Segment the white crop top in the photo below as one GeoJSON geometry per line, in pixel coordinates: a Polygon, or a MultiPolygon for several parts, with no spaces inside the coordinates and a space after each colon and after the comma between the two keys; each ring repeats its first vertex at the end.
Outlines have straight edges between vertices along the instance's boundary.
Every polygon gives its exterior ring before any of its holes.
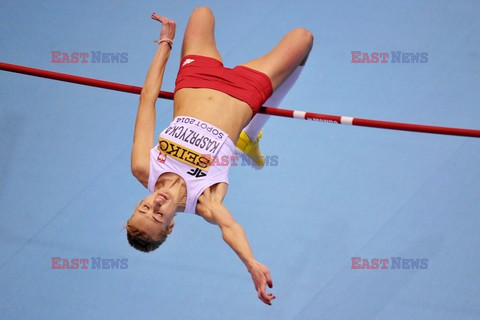
{"type": "Polygon", "coordinates": [[[153,193],[157,180],[161,174],[169,172],[175,173],[182,177],[186,184],[187,192],[187,198],[185,212],[196,213],[196,206],[198,198],[206,188],[220,182],[228,183],[228,172],[234,156],[235,147],[232,141],[225,132],[210,124],[192,117],[177,116],[167,128],[162,131],[158,139],[158,144],[150,150],[150,169],[148,183],[148,190],[153,193]]]}

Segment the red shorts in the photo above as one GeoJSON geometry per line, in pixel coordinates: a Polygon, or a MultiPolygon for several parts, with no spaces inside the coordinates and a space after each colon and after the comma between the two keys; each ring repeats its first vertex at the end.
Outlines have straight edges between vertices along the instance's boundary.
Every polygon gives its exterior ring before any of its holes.
{"type": "Polygon", "coordinates": [[[257,113],[263,104],[272,95],[272,84],[270,78],[265,74],[259,71],[243,66],[237,66],[232,69],[224,67],[222,62],[210,57],[195,55],[187,55],[181,61],[179,70],[176,81],[175,92],[183,88],[206,88],[220,91],[227,94],[248,104],[251,108],[254,116],[257,113]]]}

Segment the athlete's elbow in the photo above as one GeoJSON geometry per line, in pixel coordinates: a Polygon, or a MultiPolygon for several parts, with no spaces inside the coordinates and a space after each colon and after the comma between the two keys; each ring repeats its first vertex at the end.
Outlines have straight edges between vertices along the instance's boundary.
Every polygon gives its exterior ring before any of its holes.
{"type": "Polygon", "coordinates": [[[222,239],[223,239],[225,243],[230,244],[236,239],[235,232],[233,229],[229,228],[222,228],[222,239]]]}
{"type": "Polygon", "coordinates": [[[221,227],[223,240],[228,243],[233,239],[237,238],[239,235],[243,235],[244,233],[243,228],[237,223],[233,221],[230,222],[222,225],[221,227]]]}
{"type": "Polygon", "coordinates": [[[134,177],[144,185],[148,182],[148,178],[149,172],[148,174],[148,169],[144,168],[146,167],[141,165],[136,165],[132,164],[131,167],[131,172],[134,177]]]}
{"type": "Polygon", "coordinates": [[[139,99],[140,104],[153,102],[156,100],[156,96],[146,87],[142,88],[139,99]]]}

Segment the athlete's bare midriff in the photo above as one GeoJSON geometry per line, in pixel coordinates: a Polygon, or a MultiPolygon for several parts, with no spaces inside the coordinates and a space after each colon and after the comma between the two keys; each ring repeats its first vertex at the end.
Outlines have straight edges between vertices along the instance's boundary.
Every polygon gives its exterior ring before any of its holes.
{"type": "Polygon", "coordinates": [[[174,117],[179,116],[190,116],[209,123],[217,127],[227,133],[231,140],[235,143],[241,131],[251,119],[252,111],[248,104],[219,91],[208,89],[203,89],[186,88],[178,90],[175,94],[174,103],[174,117]]]}

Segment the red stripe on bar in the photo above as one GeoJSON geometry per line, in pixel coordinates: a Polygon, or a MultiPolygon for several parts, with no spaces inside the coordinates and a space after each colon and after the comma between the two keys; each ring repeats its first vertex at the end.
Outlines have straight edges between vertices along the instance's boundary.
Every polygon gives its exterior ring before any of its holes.
{"type": "MultiPolygon", "coordinates": [[[[74,83],[89,86],[136,94],[140,94],[142,89],[141,87],[123,84],[107,81],[78,76],[56,72],[33,68],[11,64],[0,62],[0,70],[3,70],[13,72],[56,80],[74,83]]],[[[173,93],[169,92],[161,91],[158,97],[173,100],[173,93]]]]}
{"type": "MultiPolygon", "coordinates": [[[[11,64],[0,62],[0,70],[8,71],[57,80],[75,83],[90,86],[113,90],[137,94],[141,93],[141,87],[83,77],[61,73],[11,64]]],[[[480,130],[457,128],[435,126],[384,121],[354,118],[351,125],[386,129],[450,135],[473,137],[480,137],[480,130]]],[[[334,123],[341,124],[341,116],[320,114],[310,112],[306,112],[305,119],[322,122],[334,123]]],[[[285,109],[266,107],[262,107],[259,112],[265,114],[277,116],[293,118],[294,111],[285,109]]],[[[160,91],[159,96],[160,98],[173,100],[174,95],[170,92],[160,91]]]]}
{"type": "Polygon", "coordinates": [[[353,125],[359,126],[388,129],[395,130],[418,132],[439,134],[448,135],[464,136],[475,137],[480,137],[480,130],[446,127],[433,126],[427,125],[413,124],[393,122],[374,120],[354,118],[353,125]]]}

